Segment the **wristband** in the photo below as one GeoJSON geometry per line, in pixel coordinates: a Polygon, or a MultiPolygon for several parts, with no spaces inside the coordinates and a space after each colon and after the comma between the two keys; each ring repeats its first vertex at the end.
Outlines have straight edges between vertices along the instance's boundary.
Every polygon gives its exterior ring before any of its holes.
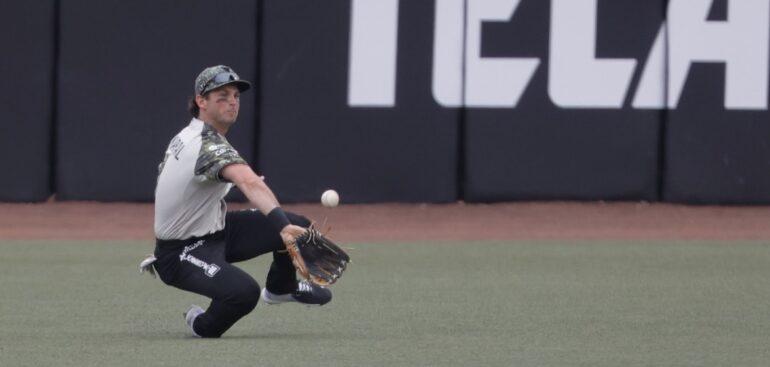
{"type": "Polygon", "coordinates": [[[271,225],[279,232],[285,227],[291,224],[286,214],[280,207],[276,207],[268,213],[267,218],[271,225]]]}

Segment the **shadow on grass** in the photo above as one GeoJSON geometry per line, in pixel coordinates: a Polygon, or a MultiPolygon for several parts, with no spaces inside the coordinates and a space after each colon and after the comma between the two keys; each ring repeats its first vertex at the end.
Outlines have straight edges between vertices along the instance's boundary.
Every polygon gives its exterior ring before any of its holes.
{"type": "Polygon", "coordinates": [[[262,333],[256,332],[252,334],[225,334],[219,338],[200,338],[191,336],[183,332],[176,332],[156,331],[158,332],[138,333],[132,334],[120,333],[120,335],[113,335],[131,339],[135,339],[149,341],[177,340],[203,341],[216,340],[220,340],[224,341],[229,340],[283,340],[295,341],[302,340],[306,341],[319,340],[324,340],[329,335],[319,332],[299,332],[294,333],[282,332],[268,332],[262,333]]]}

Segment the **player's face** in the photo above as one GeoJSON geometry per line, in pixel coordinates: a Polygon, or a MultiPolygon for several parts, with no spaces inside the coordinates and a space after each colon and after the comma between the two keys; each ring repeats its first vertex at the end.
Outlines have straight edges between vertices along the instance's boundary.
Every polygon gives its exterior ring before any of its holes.
{"type": "Polygon", "coordinates": [[[240,103],[240,92],[236,86],[228,85],[210,92],[205,98],[202,98],[202,103],[199,103],[201,118],[205,121],[215,124],[228,126],[233,124],[236,120],[238,115],[240,103]]]}

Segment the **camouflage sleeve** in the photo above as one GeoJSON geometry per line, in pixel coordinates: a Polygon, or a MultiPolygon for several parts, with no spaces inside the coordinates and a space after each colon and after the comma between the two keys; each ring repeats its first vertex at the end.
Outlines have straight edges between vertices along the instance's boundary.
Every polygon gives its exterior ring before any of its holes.
{"type": "Polygon", "coordinates": [[[220,176],[220,171],[225,167],[231,164],[248,164],[229,143],[225,138],[218,134],[212,129],[206,125],[202,133],[202,142],[195,168],[195,174],[204,176],[208,180],[223,182],[227,181],[220,176]]]}

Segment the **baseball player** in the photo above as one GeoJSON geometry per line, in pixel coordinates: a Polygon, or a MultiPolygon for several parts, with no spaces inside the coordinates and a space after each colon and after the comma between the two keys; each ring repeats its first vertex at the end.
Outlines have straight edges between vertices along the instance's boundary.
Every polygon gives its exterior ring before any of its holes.
{"type": "Polygon", "coordinates": [[[283,211],[272,191],[230,144],[224,136],[235,122],[239,111],[241,93],[250,88],[250,83],[239,78],[233,69],[221,64],[204,69],[195,80],[195,94],[188,108],[193,117],[189,124],[171,140],[159,169],[155,197],[155,229],[156,241],[154,269],[165,284],[212,298],[207,310],[193,304],[184,314],[188,328],[195,337],[218,338],[241,318],[253,310],[260,298],[268,304],[295,302],[308,305],[324,305],[333,298],[329,289],[305,281],[297,282],[296,271],[284,246],[306,231],[310,223],[306,217],[283,211]],[[268,273],[264,290],[248,273],[231,264],[272,252],[273,261],[268,273]],[[234,184],[240,189],[255,209],[228,212],[224,198],[234,184]]]}

